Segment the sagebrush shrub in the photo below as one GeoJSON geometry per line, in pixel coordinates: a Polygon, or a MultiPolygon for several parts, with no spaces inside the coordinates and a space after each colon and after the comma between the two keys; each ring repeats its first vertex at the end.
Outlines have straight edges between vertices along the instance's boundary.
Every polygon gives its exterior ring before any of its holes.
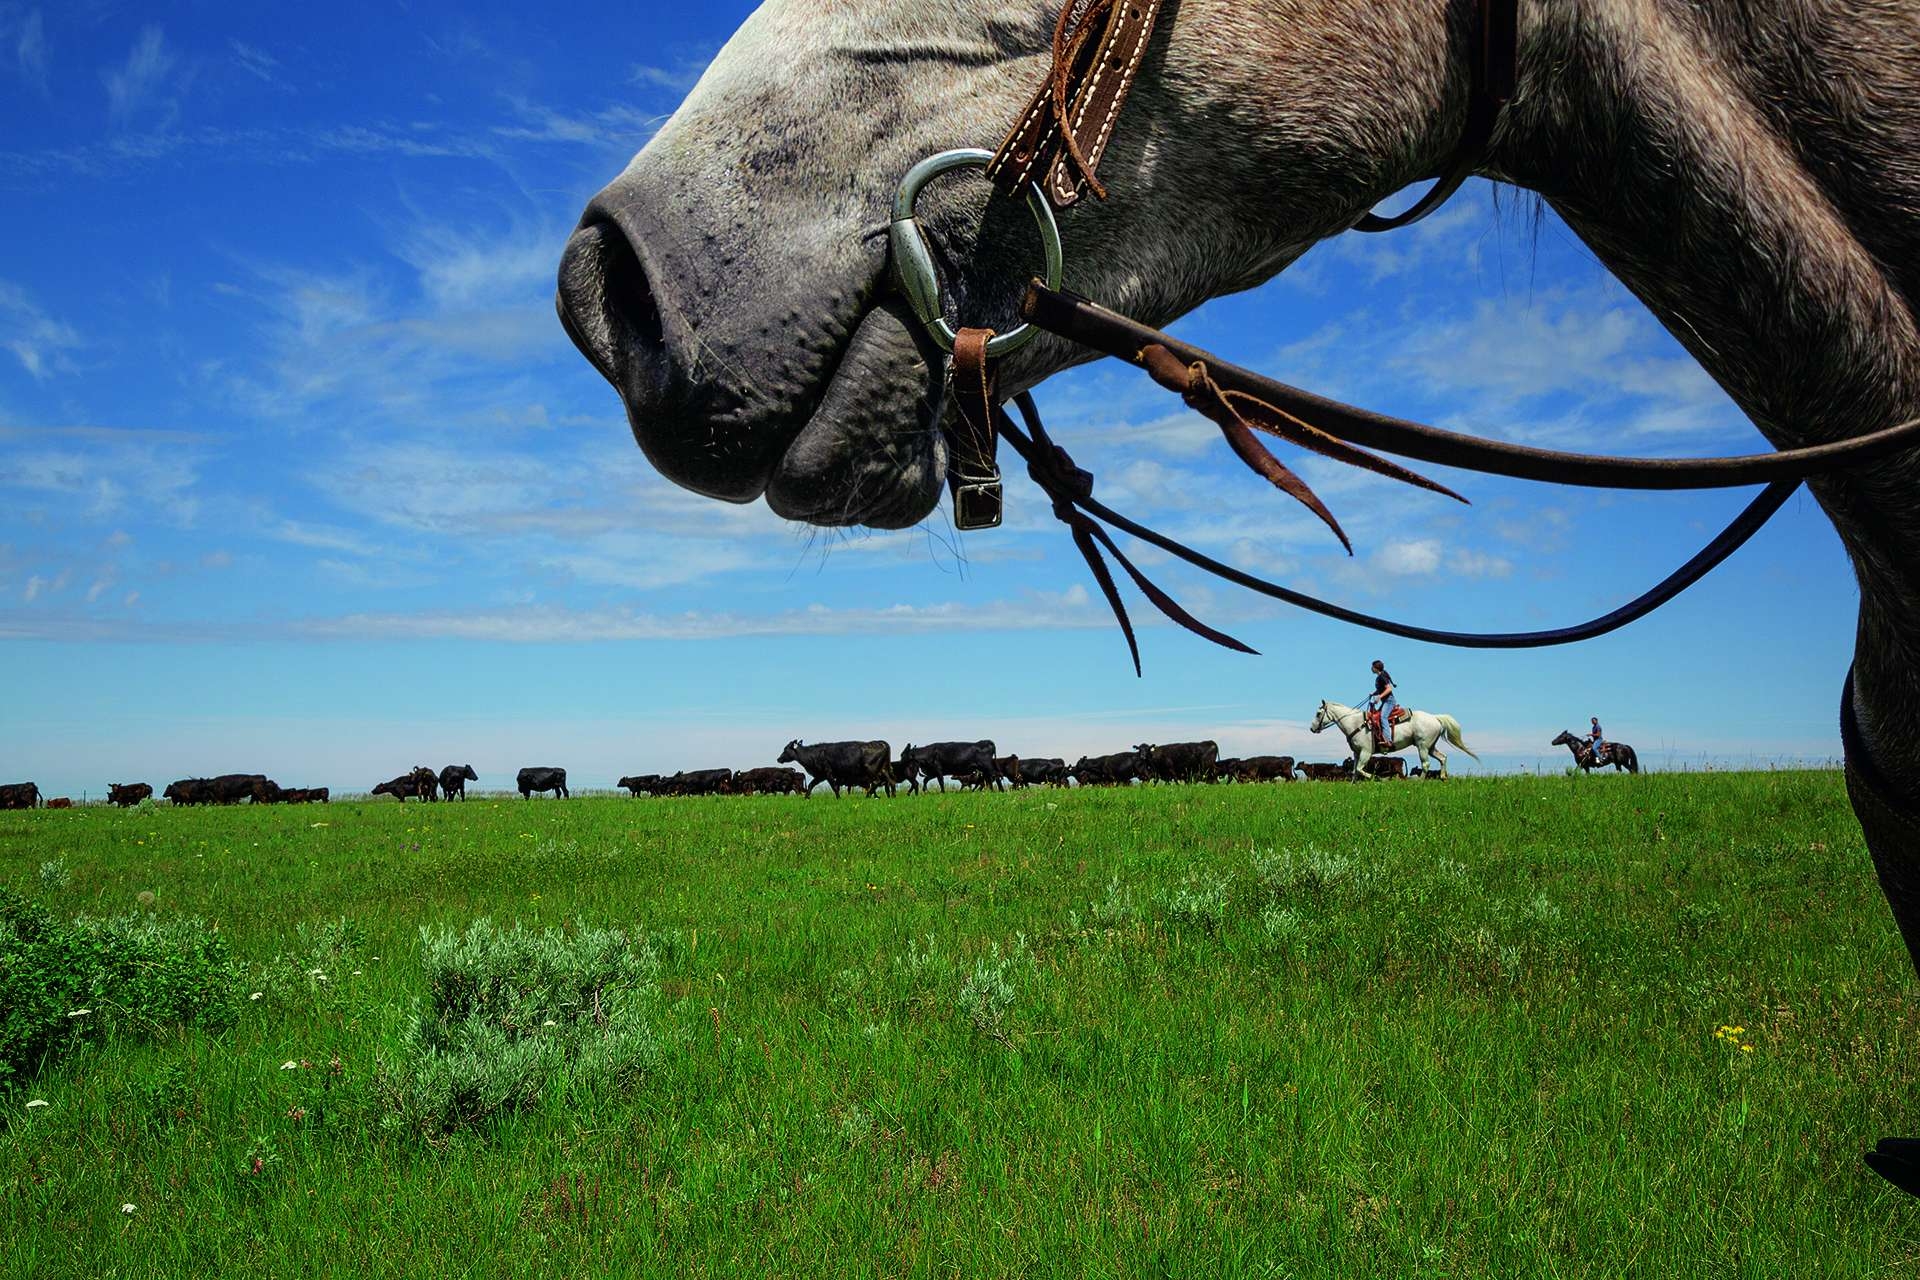
{"type": "Polygon", "coordinates": [[[1118,928],[1132,922],[1138,915],[1130,888],[1125,887],[1117,875],[1111,878],[1100,901],[1089,903],[1090,915],[1095,925],[1102,928],[1118,928]]]}
{"type": "Polygon", "coordinates": [[[573,932],[502,928],[483,918],[461,931],[422,928],[421,952],[428,1002],[416,1024],[403,1060],[383,1067],[380,1084],[391,1122],[438,1135],[555,1097],[576,1106],[601,1090],[631,1087],[658,1061],[658,1046],[647,1018],[656,991],[657,957],[646,939],[618,930],[583,927],[573,932]]]}
{"type": "Polygon", "coordinates": [[[1023,945],[1016,948],[1013,954],[1003,955],[998,943],[993,943],[989,955],[978,958],[956,999],[956,1007],[965,1015],[975,1032],[990,1038],[1003,1038],[1005,1017],[1017,996],[1013,978],[1022,966],[1030,967],[1032,962],[1023,945]]]}
{"type": "Polygon", "coordinates": [[[197,916],[164,920],[149,914],[104,919],[83,916],[67,921],[11,890],[0,888],[0,1094],[78,1043],[110,1034],[147,1037],[168,1026],[220,1030],[234,1023],[240,1003],[238,973],[225,937],[197,916]]]}
{"type": "Polygon", "coordinates": [[[1179,885],[1156,894],[1156,904],[1167,924],[1178,927],[1197,929],[1209,935],[1218,933],[1224,919],[1231,877],[1205,868],[1195,868],[1185,875],[1179,885]]]}
{"type": "Polygon", "coordinates": [[[1253,854],[1253,865],[1256,878],[1269,896],[1275,899],[1299,895],[1323,897],[1344,889],[1364,889],[1372,883],[1372,875],[1350,856],[1323,851],[1310,844],[1305,850],[1282,849],[1253,854]]]}

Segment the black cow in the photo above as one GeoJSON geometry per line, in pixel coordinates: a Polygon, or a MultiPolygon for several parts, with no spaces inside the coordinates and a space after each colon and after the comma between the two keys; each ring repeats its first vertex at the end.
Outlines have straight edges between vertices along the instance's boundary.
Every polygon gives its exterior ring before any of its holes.
{"type": "Polygon", "coordinates": [[[40,793],[36,784],[32,782],[0,785],[0,810],[31,809],[37,807],[40,801],[40,793]]]}
{"type": "Polygon", "coordinates": [[[1211,781],[1215,778],[1218,755],[1218,744],[1212,741],[1160,745],[1138,744],[1135,749],[1141,754],[1141,773],[1143,778],[1167,782],[1184,781],[1188,782],[1211,781]]]}
{"type": "Polygon", "coordinates": [[[1238,779],[1238,770],[1242,763],[1240,758],[1220,757],[1216,762],[1215,782],[1233,781],[1238,779]]]}
{"type": "Polygon", "coordinates": [[[1350,781],[1354,776],[1350,764],[1312,763],[1304,763],[1297,766],[1297,772],[1306,779],[1317,781],[1350,781]]]}
{"type": "Polygon", "coordinates": [[[1027,758],[1020,761],[1019,766],[1021,781],[1027,785],[1051,785],[1064,788],[1069,785],[1069,770],[1062,758],[1027,758]]]}
{"type": "Polygon", "coordinates": [[[1125,785],[1143,772],[1142,753],[1137,749],[1129,752],[1115,753],[1098,757],[1082,757],[1069,772],[1082,786],[1099,785],[1125,785]]]}
{"type": "Polygon", "coordinates": [[[662,775],[656,774],[626,776],[619,779],[616,785],[621,788],[629,790],[632,796],[637,798],[644,793],[655,795],[661,794],[666,780],[662,775]]]}
{"type": "Polygon", "coordinates": [[[765,794],[803,793],[805,789],[805,774],[798,770],[776,767],[759,767],[735,773],[734,780],[736,793],[746,795],[765,794]]]}
{"type": "Polygon", "coordinates": [[[728,794],[732,789],[734,775],[732,769],[720,768],[678,772],[663,783],[667,794],[681,796],[694,796],[728,794]]]}
{"type": "Polygon", "coordinates": [[[919,766],[903,758],[891,762],[890,769],[897,784],[904,784],[908,786],[911,794],[918,794],[921,789],[919,780],[921,776],[919,766]]]}
{"type": "Polygon", "coordinates": [[[221,774],[209,780],[213,804],[230,805],[255,796],[257,784],[267,782],[265,775],[257,774],[221,774]]]}
{"type": "Polygon", "coordinates": [[[1249,783],[1279,781],[1291,781],[1294,776],[1294,758],[1287,756],[1256,756],[1233,761],[1219,761],[1216,767],[1220,776],[1231,776],[1237,781],[1249,783]],[[1234,766],[1228,769],[1229,762],[1234,766]]]}
{"type": "Polygon", "coordinates": [[[449,765],[441,770],[438,776],[439,787],[445,798],[450,801],[457,795],[464,801],[465,797],[465,782],[478,780],[478,776],[470,764],[457,766],[449,765]]]}
{"type": "Polygon", "coordinates": [[[152,797],[153,790],[150,784],[142,783],[132,784],[110,784],[108,802],[123,807],[130,807],[152,797]]]}
{"type": "Polygon", "coordinates": [[[280,803],[284,801],[284,790],[273,780],[263,777],[257,777],[253,782],[249,793],[254,804],[280,803]]]}
{"type": "Polygon", "coordinates": [[[45,802],[45,807],[51,809],[70,809],[74,806],[72,799],[67,797],[52,798],[45,802]]]}
{"type": "MultiPolygon", "coordinates": [[[[1369,761],[1368,772],[1375,780],[1396,779],[1405,779],[1407,775],[1407,763],[1405,759],[1397,756],[1375,755],[1369,761]]],[[[1341,766],[1343,771],[1350,776],[1354,775],[1355,761],[1350,756],[1341,766]]]]}
{"type": "Polygon", "coordinates": [[[165,788],[163,796],[176,806],[215,804],[215,796],[211,780],[202,778],[176,780],[165,788]]]}
{"type": "Polygon", "coordinates": [[[863,787],[870,798],[883,786],[890,798],[896,794],[890,745],[882,740],[822,743],[809,746],[796,739],[789,743],[778,758],[778,764],[798,763],[811,775],[803,794],[810,798],[811,791],[825,781],[838,799],[842,787],[863,787]]]}
{"type": "Polygon", "coordinates": [[[290,804],[311,803],[328,803],[330,798],[330,788],[322,787],[306,789],[285,789],[282,794],[283,801],[290,804]]]}
{"type": "Polygon", "coordinates": [[[371,792],[371,796],[391,795],[403,803],[411,797],[430,802],[436,798],[437,779],[431,770],[424,767],[416,767],[407,773],[374,787],[371,792]]]}
{"type": "Polygon", "coordinates": [[[910,744],[901,752],[901,759],[917,766],[923,777],[940,784],[944,791],[945,776],[953,775],[965,785],[965,775],[974,774],[979,776],[982,790],[990,779],[996,790],[1000,788],[999,776],[995,768],[995,744],[988,739],[974,742],[942,742],[916,747],[910,744]]]}
{"type": "Polygon", "coordinates": [[[527,767],[519,770],[516,776],[516,786],[523,798],[529,800],[532,792],[554,792],[556,798],[571,798],[567,788],[566,773],[563,768],[547,767],[527,767]]]}

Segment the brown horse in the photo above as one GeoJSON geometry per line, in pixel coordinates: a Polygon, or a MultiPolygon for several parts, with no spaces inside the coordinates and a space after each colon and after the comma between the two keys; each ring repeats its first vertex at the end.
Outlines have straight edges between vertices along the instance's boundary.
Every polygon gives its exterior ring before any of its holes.
{"type": "Polygon", "coordinates": [[[1575,765],[1584,772],[1610,764],[1614,765],[1616,772],[1624,770],[1637,775],[1640,771],[1636,754],[1631,746],[1620,742],[1606,742],[1607,758],[1603,760],[1597,759],[1590,743],[1585,739],[1577,737],[1570,731],[1563,731],[1552,741],[1551,745],[1567,745],[1573,754],[1575,765]]]}
{"type": "MultiPolygon", "coordinates": [[[[911,525],[934,509],[945,474],[943,362],[886,283],[885,225],[895,184],[916,160],[952,146],[994,147],[1049,66],[1054,0],[770,0],[732,37],[672,119],[588,208],[560,266],[560,311],[573,340],[622,394],[636,438],[662,473],[697,491],[820,524],[911,525]]],[[[1522,0],[1515,92],[1478,164],[1480,174],[1537,192],[1779,447],[1838,440],[1920,415],[1920,95],[1914,0],[1686,4],[1671,0],[1522,0]]],[[[1100,171],[1113,197],[1083,200],[1062,217],[1070,288],[1154,326],[1271,277],[1320,240],[1347,231],[1381,198],[1448,165],[1469,112],[1472,0],[1181,0],[1156,27],[1100,171]]],[[[1811,490],[1846,545],[1860,593],[1856,654],[1841,702],[1850,794],[1896,922],[1920,965],[1920,773],[1902,766],[1904,731],[1920,714],[1920,456],[1912,452],[1813,481],[1811,490]]],[[[919,211],[948,261],[951,302],[970,324],[1007,328],[1035,255],[1024,210],[1001,200],[981,223],[982,185],[963,177],[930,187],[919,211]]],[[[1010,395],[1087,356],[1045,337],[1007,358],[999,385],[1010,395]]]]}

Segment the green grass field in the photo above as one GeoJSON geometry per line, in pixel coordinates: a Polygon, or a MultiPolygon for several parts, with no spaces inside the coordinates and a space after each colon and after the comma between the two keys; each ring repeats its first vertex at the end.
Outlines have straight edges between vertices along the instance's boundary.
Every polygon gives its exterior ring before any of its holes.
{"type": "Polygon", "coordinates": [[[1920,1207],[1864,1170],[1858,1153],[1884,1133],[1920,1133],[1915,981],[1834,772],[937,795],[887,800],[572,800],[0,814],[0,880],[65,916],[152,911],[216,920],[244,973],[237,1026],[89,1045],[0,1098],[0,1271],[16,1276],[607,1275],[1913,1276],[1920,1267],[1920,1207]],[[644,929],[660,960],[650,1018],[660,1056],[637,1085],[435,1137],[384,1121],[381,1067],[402,1057],[425,992],[420,929],[495,923],[644,929]],[[355,946],[317,953],[319,928],[345,918],[355,946]]]}

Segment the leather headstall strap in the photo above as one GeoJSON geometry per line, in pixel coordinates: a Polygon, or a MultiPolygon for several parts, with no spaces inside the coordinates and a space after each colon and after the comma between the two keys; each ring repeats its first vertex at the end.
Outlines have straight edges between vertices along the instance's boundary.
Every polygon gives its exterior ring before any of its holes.
{"type": "Polygon", "coordinates": [[[1163,0],[1067,0],[1056,23],[1049,72],[986,168],[988,176],[1004,193],[1017,191],[1037,179],[1055,207],[1063,209],[1077,202],[1083,187],[1104,200],[1107,190],[1097,177],[1098,166],[1146,52],[1163,0]]]}
{"type": "Polygon", "coordinates": [[[1448,166],[1435,183],[1412,207],[1390,217],[1367,212],[1353,226],[1358,231],[1376,233],[1404,227],[1423,219],[1444,204],[1483,161],[1502,112],[1514,93],[1517,80],[1517,0],[1475,0],[1474,25],[1469,37],[1469,96],[1466,121],[1448,166]]]}
{"type": "Polygon", "coordinates": [[[957,412],[947,418],[948,484],[953,497],[954,524],[959,530],[977,530],[1000,526],[1003,516],[1003,489],[997,461],[995,424],[997,368],[985,350],[994,330],[962,327],[956,334],[950,364],[951,387],[957,412]]]}

